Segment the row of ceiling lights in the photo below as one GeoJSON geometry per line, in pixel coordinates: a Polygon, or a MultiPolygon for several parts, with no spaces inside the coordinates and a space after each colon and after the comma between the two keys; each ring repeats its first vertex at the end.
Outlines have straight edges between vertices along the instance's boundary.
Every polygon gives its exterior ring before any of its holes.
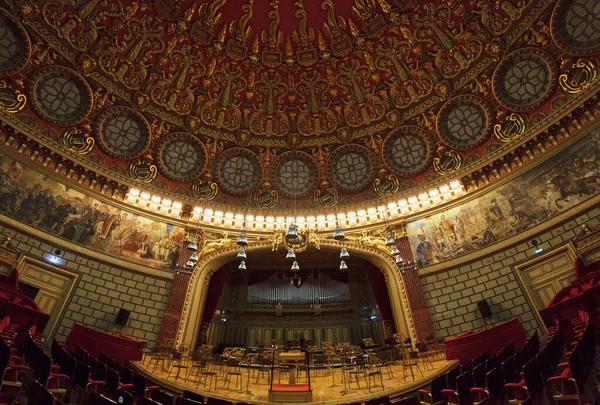
{"type": "MultiPolygon", "coordinates": [[[[301,227],[306,225],[320,230],[332,229],[339,224],[347,226],[365,225],[371,223],[376,223],[386,217],[393,218],[418,212],[454,199],[464,194],[464,189],[459,181],[454,181],[419,195],[375,207],[342,213],[311,216],[279,217],[225,212],[208,208],[195,207],[190,219],[195,222],[216,226],[239,227],[243,224],[251,229],[259,231],[271,231],[281,227],[285,224],[294,223],[301,227]]],[[[165,215],[180,218],[183,206],[181,202],[168,199],[135,189],[131,189],[126,198],[127,203],[165,215]]]]}

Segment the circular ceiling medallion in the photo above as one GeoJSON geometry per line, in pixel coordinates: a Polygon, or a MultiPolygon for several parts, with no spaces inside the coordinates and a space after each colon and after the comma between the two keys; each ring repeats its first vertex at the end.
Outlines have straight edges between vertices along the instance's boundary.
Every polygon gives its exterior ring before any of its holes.
{"type": "Polygon", "coordinates": [[[151,138],[149,125],[143,116],[132,109],[127,107],[113,107],[104,111],[100,116],[97,132],[100,145],[105,152],[111,156],[122,159],[130,159],[135,158],[143,154],[149,145],[151,138]]]}
{"type": "Polygon", "coordinates": [[[33,107],[42,118],[53,123],[66,126],[77,124],[87,117],[91,110],[93,98],[91,88],[83,78],[73,70],[60,66],[50,66],[39,69],[32,77],[30,90],[33,107]]]}
{"type": "Polygon", "coordinates": [[[217,167],[217,175],[222,188],[227,192],[234,195],[243,195],[247,194],[259,185],[262,177],[262,166],[257,155],[247,149],[236,147],[225,151],[220,155],[217,167]]]}
{"type": "Polygon", "coordinates": [[[7,11],[0,9],[0,75],[8,75],[13,74],[21,70],[27,63],[29,59],[31,50],[29,38],[23,26],[12,17],[7,11]]]}
{"type": "Polygon", "coordinates": [[[318,184],[318,165],[310,155],[306,153],[298,151],[289,151],[280,155],[274,163],[273,176],[273,183],[276,189],[285,196],[299,198],[308,195],[314,191],[318,184]]]}
{"type": "Polygon", "coordinates": [[[430,138],[424,130],[416,126],[404,126],[391,131],[385,140],[383,148],[384,160],[390,170],[399,175],[409,176],[419,174],[426,170],[432,159],[432,143],[430,138]]]}
{"type": "Polygon", "coordinates": [[[195,136],[185,133],[173,133],[163,139],[159,148],[159,167],[163,175],[170,179],[183,182],[192,180],[199,176],[205,169],[207,162],[207,155],[204,145],[195,136]]]}
{"type": "Polygon", "coordinates": [[[443,142],[452,147],[458,149],[468,149],[481,145],[487,138],[491,130],[492,124],[490,117],[491,113],[489,107],[485,101],[477,96],[469,95],[461,95],[450,100],[444,104],[438,114],[437,121],[437,130],[439,135],[443,142]]]}
{"type": "Polygon", "coordinates": [[[555,88],[557,77],[557,71],[556,66],[550,55],[544,51],[537,48],[523,48],[510,54],[498,65],[493,78],[493,91],[500,104],[509,109],[517,111],[531,110],[541,105],[549,99],[555,88]]]}
{"type": "Polygon", "coordinates": [[[335,149],[331,155],[328,164],[328,170],[329,178],[336,187],[342,191],[351,193],[361,191],[371,184],[375,176],[374,157],[370,150],[360,145],[354,144],[348,144],[335,149]]]}
{"type": "Polygon", "coordinates": [[[553,13],[551,23],[552,34],[555,41],[560,48],[566,52],[577,55],[582,55],[594,53],[600,51],[600,3],[596,0],[562,0],[556,6],[553,13]]]}

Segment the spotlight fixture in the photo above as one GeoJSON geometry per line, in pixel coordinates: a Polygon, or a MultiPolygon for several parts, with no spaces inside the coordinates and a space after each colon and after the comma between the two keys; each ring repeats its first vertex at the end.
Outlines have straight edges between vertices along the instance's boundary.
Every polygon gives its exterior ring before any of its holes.
{"type": "Polygon", "coordinates": [[[244,260],[242,260],[238,267],[239,270],[247,270],[247,268],[244,260]]]}
{"type": "Polygon", "coordinates": [[[397,264],[401,264],[400,265],[404,263],[404,261],[400,255],[398,255],[397,257],[396,255],[396,260],[395,260],[397,264]]]}
{"type": "Polygon", "coordinates": [[[185,265],[186,268],[190,268],[190,269],[194,267],[195,265],[194,261],[188,260],[185,265]]]}
{"type": "Polygon", "coordinates": [[[242,259],[246,259],[247,257],[244,246],[243,248],[242,246],[239,251],[237,255],[237,258],[242,259]]]}
{"type": "Polygon", "coordinates": [[[340,259],[346,259],[350,257],[349,253],[346,247],[343,246],[341,249],[340,255],[340,259]]]}
{"type": "Polygon", "coordinates": [[[386,246],[392,246],[396,244],[395,240],[394,239],[391,234],[392,233],[388,233],[386,237],[386,241],[385,242],[386,246]]]}
{"type": "Polygon", "coordinates": [[[240,234],[236,243],[240,246],[246,246],[248,245],[245,231],[242,231],[240,234]]]}
{"type": "Polygon", "coordinates": [[[189,260],[195,263],[196,262],[198,262],[199,258],[198,254],[196,253],[198,252],[193,252],[189,259],[189,260]]]}
{"type": "Polygon", "coordinates": [[[296,256],[295,252],[293,248],[289,248],[286,257],[286,259],[295,259],[296,257],[296,256]]]}
{"type": "Polygon", "coordinates": [[[394,256],[399,255],[400,253],[400,252],[396,245],[393,245],[392,248],[391,254],[394,256]]]}
{"type": "Polygon", "coordinates": [[[336,240],[344,240],[345,238],[345,236],[340,226],[338,224],[335,229],[333,239],[336,240]]]}
{"type": "Polygon", "coordinates": [[[344,260],[341,260],[339,268],[341,270],[348,270],[348,267],[344,260]]]}
{"type": "Polygon", "coordinates": [[[291,267],[291,270],[294,271],[299,271],[300,269],[300,268],[297,261],[294,261],[291,267]]]}
{"type": "Polygon", "coordinates": [[[302,279],[299,277],[293,277],[290,279],[290,283],[294,286],[299,289],[301,287],[302,283],[302,279]]]}
{"type": "Polygon", "coordinates": [[[286,242],[290,243],[297,239],[298,237],[298,233],[297,226],[294,224],[290,224],[288,228],[288,230],[285,237],[286,242]]]}
{"type": "Polygon", "coordinates": [[[187,249],[190,251],[192,251],[196,252],[198,249],[198,247],[196,239],[193,239],[188,245],[187,249]]]}

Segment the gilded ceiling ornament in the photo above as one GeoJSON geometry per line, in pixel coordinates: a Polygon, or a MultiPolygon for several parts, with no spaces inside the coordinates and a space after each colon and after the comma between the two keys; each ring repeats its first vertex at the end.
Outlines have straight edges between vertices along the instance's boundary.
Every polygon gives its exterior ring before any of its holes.
{"type": "Polygon", "coordinates": [[[82,155],[86,155],[90,153],[93,149],[95,145],[95,140],[88,133],[76,128],[70,128],[63,130],[61,136],[63,145],[68,149],[75,153],[82,155]]]}
{"type": "Polygon", "coordinates": [[[579,59],[573,63],[567,71],[559,76],[559,85],[564,91],[570,94],[576,94],[590,87],[598,78],[598,69],[592,61],[588,59],[579,59]]]}
{"type": "Polygon", "coordinates": [[[156,166],[146,161],[139,159],[137,159],[129,163],[128,168],[128,173],[131,177],[144,183],[151,183],[156,177],[158,173],[158,170],[156,166]]]}
{"type": "Polygon", "coordinates": [[[4,80],[0,80],[0,111],[9,113],[14,114],[19,112],[23,110],[27,103],[27,99],[26,95],[21,93],[19,90],[15,89],[4,80]]]}
{"type": "Polygon", "coordinates": [[[299,133],[305,136],[318,136],[327,133],[331,133],[337,129],[337,120],[334,114],[330,108],[331,102],[331,98],[328,92],[329,88],[328,82],[321,77],[320,73],[316,70],[302,72],[300,76],[300,82],[296,87],[296,92],[299,96],[300,102],[298,108],[300,112],[298,116],[297,128],[299,133]]]}
{"type": "Polygon", "coordinates": [[[443,152],[438,156],[433,159],[433,167],[437,173],[443,176],[453,173],[460,169],[462,165],[462,157],[457,151],[453,150],[449,150],[443,152]]]}
{"type": "Polygon", "coordinates": [[[255,191],[253,197],[254,203],[257,207],[262,208],[272,208],[276,207],[279,201],[279,195],[277,191],[269,189],[260,189],[255,191]]]}
{"type": "Polygon", "coordinates": [[[382,196],[393,194],[397,193],[400,189],[400,181],[398,177],[394,174],[384,174],[375,179],[373,185],[374,190],[377,195],[382,196]]]}
{"type": "Polygon", "coordinates": [[[331,187],[323,187],[314,191],[314,202],[320,207],[332,207],[336,205],[339,201],[339,193],[335,188],[331,187]]]}
{"type": "Polygon", "coordinates": [[[280,74],[271,72],[262,72],[260,79],[254,87],[257,94],[257,100],[264,108],[259,111],[255,111],[251,113],[248,125],[251,132],[257,135],[276,136],[283,136],[289,132],[290,126],[288,115],[285,112],[283,106],[288,95],[288,86],[282,82],[282,78],[280,74]]]}
{"type": "Polygon", "coordinates": [[[235,59],[243,59],[246,55],[247,50],[246,41],[252,36],[252,28],[248,23],[253,14],[253,0],[248,0],[248,3],[241,5],[242,15],[237,21],[232,21],[229,26],[229,32],[231,37],[227,45],[227,51],[229,55],[235,59]]]}
{"type": "Polygon", "coordinates": [[[205,169],[208,163],[207,154],[204,144],[196,136],[182,132],[175,132],[161,139],[156,156],[161,173],[166,177],[172,180],[180,182],[189,182],[199,177],[205,169]]]}
{"type": "Polygon", "coordinates": [[[389,170],[398,175],[405,176],[412,176],[420,174],[429,168],[433,155],[434,143],[428,133],[418,126],[403,126],[390,131],[384,141],[380,153],[389,170]]]}
{"type": "Polygon", "coordinates": [[[523,134],[526,128],[526,123],[524,118],[520,115],[515,113],[511,113],[504,118],[501,123],[495,124],[494,129],[494,136],[500,141],[504,143],[511,142],[519,136],[523,134]]]}
{"type": "Polygon", "coordinates": [[[298,0],[294,3],[296,7],[295,17],[298,18],[298,24],[297,29],[292,32],[292,39],[298,48],[297,53],[297,60],[300,65],[308,66],[317,61],[317,52],[314,45],[315,35],[314,29],[307,26],[307,20],[308,16],[303,6],[303,0],[298,0]]]}
{"type": "Polygon", "coordinates": [[[93,98],[91,88],[84,78],[74,71],[59,65],[54,65],[41,68],[32,75],[29,81],[29,88],[30,98],[33,102],[33,106],[37,114],[45,120],[59,125],[68,126],[77,124],[87,117],[92,110],[93,98]]]}
{"type": "Polygon", "coordinates": [[[215,25],[219,24],[222,18],[221,8],[225,4],[227,0],[214,0],[212,1],[201,4],[198,10],[199,19],[196,24],[193,25],[191,33],[198,40],[205,45],[207,45],[212,41],[213,35],[213,29],[215,25]]]}
{"type": "Polygon", "coordinates": [[[363,22],[363,29],[367,36],[371,37],[375,36],[385,29],[386,23],[384,19],[377,10],[376,5],[374,0],[354,0],[352,10],[355,17],[363,22]]]}
{"type": "Polygon", "coordinates": [[[240,108],[242,100],[243,91],[247,88],[247,82],[242,76],[243,71],[240,67],[228,63],[222,64],[222,69],[214,73],[212,77],[215,91],[209,93],[208,99],[200,108],[199,115],[201,119],[205,124],[213,126],[217,128],[232,131],[239,129],[242,121],[242,116],[240,108]]]}
{"type": "Polygon", "coordinates": [[[378,229],[372,232],[378,235],[372,235],[370,231],[364,230],[359,233],[350,233],[346,235],[347,240],[352,241],[358,242],[365,246],[376,248],[389,255],[391,251],[391,247],[387,246],[385,237],[386,229],[378,229]]]}
{"type": "Polygon", "coordinates": [[[389,92],[395,107],[403,109],[429,95],[434,91],[435,77],[414,63],[412,58],[410,58],[411,48],[409,44],[405,42],[400,42],[397,37],[392,36],[381,41],[377,48],[378,57],[375,62],[382,79],[391,85],[389,92]],[[391,48],[396,49],[396,52],[386,52],[391,48]]]}
{"type": "Polygon", "coordinates": [[[79,10],[78,15],[71,14],[68,5],[64,5],[55,3],[46,3],[42,9],[42,15],[46,23],[51,26],[56,30],[60,37],[68,41],[71,46],[80,51],[88,51],[92,45],[96,43],[99,33],[95,21],[89,18],[89,7],[85,4],[79,10]]]}
{"type": "Polygon", "coordinates": [[[379,96],[375,93],[374,89],[369,83],[369,79],[371,75],[368,67],[360,64],[359,59],[353,59],[339,65],[339,72],[336,78],[336,83],[340,86],[341,92],[340,96],[344,99],[345,103],[343,110],[344,118],[347,124],[351,127],[358,127],[364,125],[368,125],[375,121],[382,119],[386,112],[386,108],[379,96]]]}
{"type": "Polygon", "coordinates": [[[218,194],[219,188],[217,183],[211,182],[207,180],[196,180],[191,186],[192,195],[196,198],[200,200],[210,201],[215,199],[218,194]]]}
{"type": "Polygon", "coordinates": [[[195,92],[202,84],[206,69],[202,62],[204,58],[204,54],[198,48],[186,43],[179,49],[174,50],[166,60],[162,67],[164,69],[172,74],[172,80],[161,80],[150,89],[150,97],[157,104],[164,107],[168,110],[184,116],[191,114],[195,103],[195,92]]]}
{"type": "Polygon", "coordinates": [[[556,63],[549,53],[539,48],[525,47],[508,54],[498,65],[493,76],[493,92],[499,103],[506,108],[515,111],[528,111],[543,105],[554,93],[558,76],[556,63]]]}
{"type": "Polygon", "coordinates": [[[553,39],[560,49],[572,55],[588,55],[596,53],[600,48],[600,4],[595,0],[559,0],[555,6],[552,14],[550,26],[553,39]]]}
{"type": "Polygon", "coordinates": [[[280,48],[283,43],[283,34],[279,27],[280,22],[279,5],[279,0],[272,0],[269,2],[271,9],[268,13],[268,18],[271,20],[267,28],[264,29],[261,34],[261,39],[265,47],[262,53],[262,61],[268,66],[275,66],[280,64],[282,60],[282,55],[280,48]]]}
{"type": "Polygon", "coordinates": [[[131,18],[123,27],[123,36],[116,37],[114,45],[105,47],[98,58],[99,67],[106,73],[131,90],[139,90],[149,74],[145,61],[151,59],[154,55],[162,53],[165,48],[165,29],[150,15],[146,14],[138,18],[131,18]]]}
{"type": "Polygon", "coordinates": [[[345,31],[346,29],[346,22],[343,17],[336,15],[333,2],[332,0],[323,0],[320,7],[327,12],[326,20],[323,24],[323,31],[327,37],[328,37],[332,40],[331,45],[331,49],[336,56],[344,55],[352,50],[352,44],[345,31]]]}

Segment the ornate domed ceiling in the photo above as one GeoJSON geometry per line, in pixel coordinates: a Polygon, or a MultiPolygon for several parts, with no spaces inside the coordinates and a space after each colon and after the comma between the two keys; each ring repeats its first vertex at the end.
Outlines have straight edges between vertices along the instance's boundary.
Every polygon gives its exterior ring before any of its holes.
{"type": "Polygon", "coordinates": [[[203,200],[243,206],[250,195],[254,205],[264,208],[310,208],[367,202],[407,190],[421,190],[457,179],[510,152],[586,100],[585,90],[594,83],[600,49],[600,4],[595,0],[491,0],[469,1],[443,0],[79,0],[31,1],[2,0],[0,14],[0,79],[6,76],[8,88],[28,94],[30,103],[13,117],[41,143],[69,149],[70,156],[95,174],[130,186],[138,182],[153,193],[178,196],[185,201],[203,200]]]}

